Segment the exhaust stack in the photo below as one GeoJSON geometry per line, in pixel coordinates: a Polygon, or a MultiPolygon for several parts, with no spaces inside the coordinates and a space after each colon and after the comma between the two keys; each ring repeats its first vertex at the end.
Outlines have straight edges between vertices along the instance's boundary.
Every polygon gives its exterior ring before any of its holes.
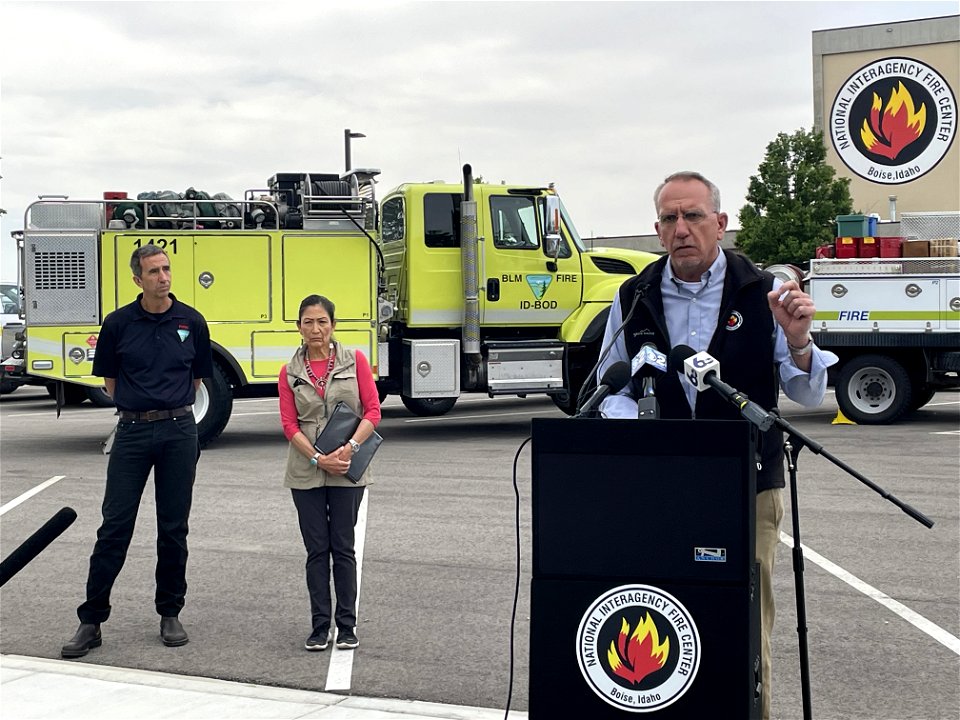
{"type": "Polygon", "coordinates": [[[467,362],[468,384],[474,386],[479,380],[479,368],[481,363],[480,337],[478,255],[477,215],[477,205],[474,197],[472,167],[466,163],[463,167],[464,198],[461,204],[461,258],[464,299],[464,316],[462,330],[462,340],[464,356],[467,362]]]}

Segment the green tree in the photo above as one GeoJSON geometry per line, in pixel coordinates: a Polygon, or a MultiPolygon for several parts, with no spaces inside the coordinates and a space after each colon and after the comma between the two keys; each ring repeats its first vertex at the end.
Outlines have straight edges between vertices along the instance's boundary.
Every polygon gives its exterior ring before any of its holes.
{"type": "Polygon", "coordinates": [[[814,257],[816,247],[834,241],[836,234],[836,215],[851,214],[852,202],[849,191],[849,179],[835,177],[835,170],[826,163],[826,150],[821,132],[801,129],[792,134],[781,133],[768,145],[757,175],[751,176],[745,204],[739,214],[741,229],[737,232],[736,246],[755,262],[764,264],[783,263],[801,264],[814,257]]]}

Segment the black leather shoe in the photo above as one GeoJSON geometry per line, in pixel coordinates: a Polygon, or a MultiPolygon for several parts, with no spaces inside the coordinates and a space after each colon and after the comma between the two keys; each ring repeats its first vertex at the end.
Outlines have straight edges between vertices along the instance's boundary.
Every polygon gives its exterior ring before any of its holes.
{"type": "Polygon", "coordinates": [[[85,623],[81,623],[74,637],[66,644],[62,647],[61,654],[62,658],[76,658],[84,656],[88,653],[90,649],[101,646],[102,640],[100,628],[100,624],[85,623]]]}
{"type": "Polygon", "coordinates": [[[182,646],[188,642],[188,636],[181,623],[177,617],[162,617],[160,627],[161,638],[164,645],[170,647],[182,646]]]}

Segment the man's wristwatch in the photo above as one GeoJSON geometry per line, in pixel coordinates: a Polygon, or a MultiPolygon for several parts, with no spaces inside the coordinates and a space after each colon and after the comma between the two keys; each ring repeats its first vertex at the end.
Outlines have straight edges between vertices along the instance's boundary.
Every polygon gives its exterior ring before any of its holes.
{"type": "Polygon", "coordinates": [[[361,447],[359,443],[352,438],[348,441],[352,449],[354,454],[358,453],[361,447]]]}
{"type": "Polygon", "coordinates": [[[314,455],[310,460],[311,465],[313,466],[317,466],[318,464],[318,460],[322,455],[318,452],[314,454],[314,455]]]}
{"type": "Polygon", "coordinates": [[[808,335],[807,340],[802,346],[795,346],[790,343],[788,339],[787,343],[788,349],[791,354],[795,356],[802,356],[812,352],[813,346],[813,340],[812,336],[808,335]]]}

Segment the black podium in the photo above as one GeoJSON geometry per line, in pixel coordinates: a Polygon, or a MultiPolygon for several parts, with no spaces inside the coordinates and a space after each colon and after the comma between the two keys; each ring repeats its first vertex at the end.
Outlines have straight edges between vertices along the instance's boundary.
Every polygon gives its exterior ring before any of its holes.
{"type": "Polygon", "coordinates": [[[645,712],[657,718],[760,717],[759,571],[755,563],[755,444],[751,427],[746,421],[535,419],[533,423],[532,464],[533,569],[531,599],[529,717],[534,720],[623,718],[645,712]]]}

